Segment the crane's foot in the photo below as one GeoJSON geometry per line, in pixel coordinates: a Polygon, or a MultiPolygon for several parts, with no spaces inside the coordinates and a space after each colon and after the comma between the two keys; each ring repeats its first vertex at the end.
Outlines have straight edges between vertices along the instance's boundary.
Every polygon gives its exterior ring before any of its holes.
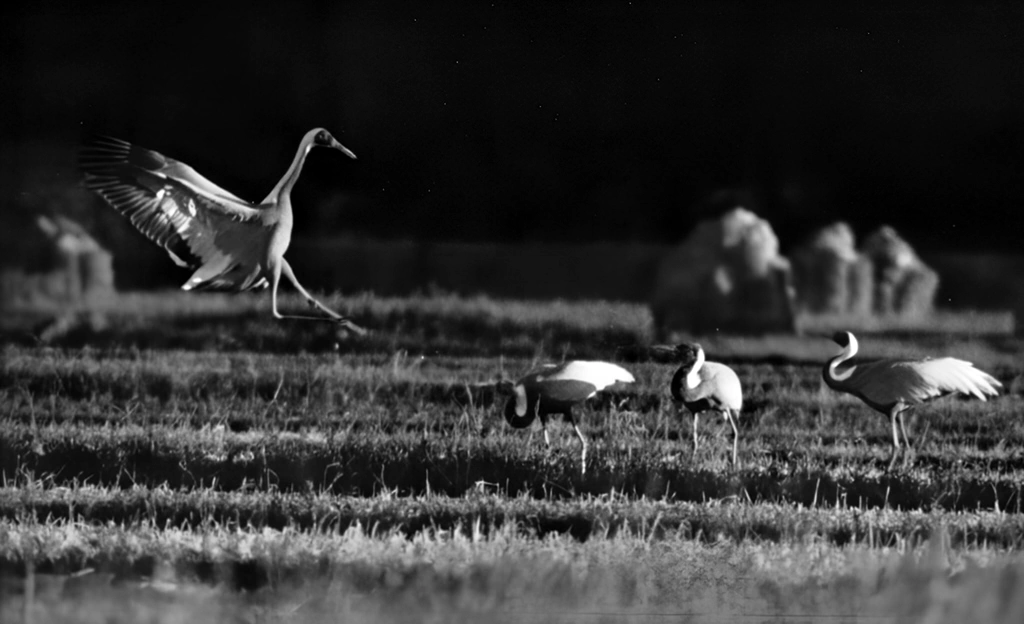
{"type": "Polygon", "coordinates": [[[340,318],[335,320],[339,328],[345,329],[354,333],[360,336],[364,336],[368,333],[366,329],[363,328],[346,318],[340,318]]]}

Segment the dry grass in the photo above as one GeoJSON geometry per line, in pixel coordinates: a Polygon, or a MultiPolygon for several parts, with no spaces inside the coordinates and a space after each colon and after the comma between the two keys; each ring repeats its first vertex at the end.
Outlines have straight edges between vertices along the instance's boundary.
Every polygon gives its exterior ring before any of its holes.
{"type": "MultiPolygon", "coordinates": [[[[183,621],[196,618],[241,618],[245,621],[522,621],[607,620],[644,622],[666,616],[710,623],[750,616],[788,619],[907,618],[949,623],[980,616],[987,622],[1018,622],[1024,612],[1023,559],[991,548],[951,549],[941,530],[928,541],[904,540],[886,547],[840,546],[812,542],[703,542],[671,536],[653,541],[645,530],[581,541],[555,535],[539,540],[500,530],[484,534],[476,524],[466,532],[424,531],[411,538],[358,525],[340,533],[285,530],[242,531],[211,526],[187,531],[142,526],[131,528],[55,522],[36,526],[0,524],[8,548],[86,553],[102,548],[116,553],[119,564],[143,573],[96,571],[75,577],[35,574],[30,610],[36,621],[183,621]],[[240,595],[232,588],[258,586],[240,595]]],[[[4,621],[15,621],[24,611],[25,584],[7,579],[1,615],[4,621]]]]}
{"type": "Polygon", "coordinates": [[[1005,381],[1007,395],[987,403],[949,399],[929,407],[910,425],[919,447],[915,466],[887,476],[886,423],[854,399],[822,389],[819,365],[837,349],[825,336],[697,336],[712,358],[732,364],[744,382],[746,405],[741,421],[739,469],[726,462],[727,428],[704,418],[701,453],[689,459],[689,420],[666,397],[672,367],[647,360],[651,317],[641,305],[600,302],[511,302],[450,296],[329,298],[375,332],[366,340],[346,341],[326,325],[278,324],[269,318],[267,298],[174,293],[127,294],[105,306],[106,329],[73,331],[47,348],[19,336],[38,310],[17,310],[2,321],[8,337],[0,364],[0,620],[23,618],[28,594],[33,621],[525,621],[685,619],[726,622],[743,616],[787,620],[879,618],[961,621],[969,615],[991,621],[1021,621],[1020,490],[1024,439],[1022,345],[1003,315],[940,315],[920,323],[856,324],[856,318],[816,319],[808,326],[815,334],[837,328],[859,330],[864,356],[949,354],[973,360],[1005,381]],[[638,377],[633,387],[593,399],[579,414],[592,446],[587,476],[579,475],[577,441],[559,421],[552,424],[553,450],[544,451],[538,431],[510,431],[500,417],[491,382],[500,376],[516,377],[537,362],[589,356],[620,361],[638,377]]]}

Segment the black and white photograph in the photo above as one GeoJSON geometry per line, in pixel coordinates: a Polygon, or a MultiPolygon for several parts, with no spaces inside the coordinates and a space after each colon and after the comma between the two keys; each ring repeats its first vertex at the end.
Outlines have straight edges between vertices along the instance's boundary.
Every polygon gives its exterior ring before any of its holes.
{"type": "Polygon", "coordinates": [[[16,0],[0,8],[0,621],[23,624],[173,622],[283,623],[886,622],[1020,624],[1024,607],[1024,5],[1006,0],[974,2],[496,1],[98,2],[16,0]]]}

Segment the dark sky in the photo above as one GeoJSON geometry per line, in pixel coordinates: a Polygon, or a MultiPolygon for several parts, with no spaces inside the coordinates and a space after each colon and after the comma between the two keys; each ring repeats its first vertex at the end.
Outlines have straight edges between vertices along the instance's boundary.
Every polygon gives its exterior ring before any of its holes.
{"type": "MultiPolygon", "coordinates": [[[[295,193],[298,234],[348,231],[375,236],[459,240],[631,241],[676,242],[725,190],[770,219],[787,247],[813,227],[844,218],[862,234],[884,222],[893,224],[922,249],[1019,249],[1024,226],[1024,13],[1015,3],[922,4],[854,3],[844,9],[820,9],[821,3],[537,2],[438,2],[416,8],[409,2],[313,2],[198,9],[179,3],[30,3],[2,9],[1,139],[7,147],[44,141],[71,149],[90,131],[118,136],[183,160],[214,181],[247,199],[261,199],[284,171],[303,132],[322,125],[360,156],[355,163],[334,152],[315,152],[295,193]]],[[[20,176],[16,157],[6,157],[7,179],[20,176]]]]}

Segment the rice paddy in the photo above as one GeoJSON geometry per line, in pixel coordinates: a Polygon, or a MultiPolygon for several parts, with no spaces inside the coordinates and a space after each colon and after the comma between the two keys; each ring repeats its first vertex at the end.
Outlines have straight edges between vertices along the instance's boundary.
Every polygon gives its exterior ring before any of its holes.
{"type": "Polygon", "coordinates": [[[741,616],[809,622],[819,617],[957,620],[967,613],[988,613],[987,621],[1017,622],[1024,613],[1021,494],[1024,477],[1024,343],[1000,315],[949,314],[915,325],[812,318],[806,336],[697,336],[711,359],[732,365],[744,385],[738,467],[729,465],[731,429],[714,419],[702,419],[700,452],[690,458],[690,416],[672,403],[667,389],[674,367],[647,359],[643,347],[652,341],[649,313],[641,306],[603,302],[509,302],[444,295],[327,300],[375,331],[365,339],[348,336],[327,325],[274,323],[256,298],[153,293],[128,295],[99,312],[103,322],[86,324],[43,346],[30,336],[40,310],[13,311],[0,326],[4,342],[0,367],[0,618],[42,621],[176,621],[193,618],[257,621],[643,621],[670,616],[695,621],[729,621],[741,616]],[[1005,386],[1003,395],[989,403],[950,397],[919,409],[908,424],[915,449],[913,465],[888,473],[888,423],[857,400],[824,388],[819,368],[836,346],[813,333],[841,327],[860,331],[863,356],[957,355],[994,374],[1005,386]],[[638,382],[590,400],[578,415],[590,445],[587,474],[580,475],[576,435],[557,418],[551,425],[552,449],[545,449],[539,427],[514,431],[503,421],[493,382],[521,374],[539,362],[604,358],[629,368],[638,382]]]}

